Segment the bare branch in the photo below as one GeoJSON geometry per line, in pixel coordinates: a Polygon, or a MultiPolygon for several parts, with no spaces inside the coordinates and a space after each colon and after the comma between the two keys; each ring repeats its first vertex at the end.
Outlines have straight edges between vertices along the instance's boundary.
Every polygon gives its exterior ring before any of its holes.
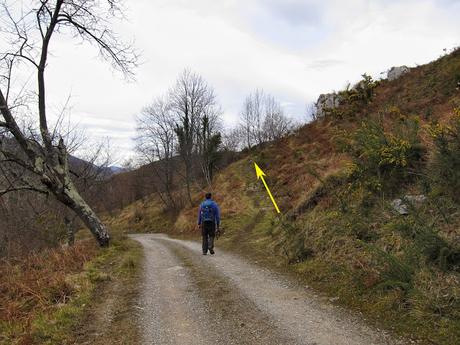
{"type": "Polygon", "coordinates": [[[137,66],[138,55],[134,51],[132,45],[123,46],[118,43],[118,38],[109,29],[97,30],[92,30],[88,27],[74,19],[71,15],[65,13],[59,16],[59,24],[71,24],[82,38],[96,44],[99,48],[101,56],[112,61],[114,68],[119,69],[126,77],[131,78],[133,77],[132,69],[137,66]]]}
{"type": "MultiPolygon", "coordinates": [[[[3,0],[0,6],[4,20],[0,25],[0,29],[7,39],[10,49],[0,54],[0,109],[3,119],[0,123],[1,135],[11,135],[16,144],[15,150],[0,148],[1,171],[10,186],[2,192],[27,190],[40,192],[49,191],[61,202],[76,213],[93,233],[101,245],[108,245],[109,236],[104,225],[78,192],[70,173],[68,160],[69,148],[78,147],[78,138],[68,135],[74,131],[70,126],[67,133],[61,132],[63,117],[61,113],[54,130],[50,133],[47,115],[45,72],[48,61],[50,42],[58,34],[70,31],[74,38],[81,39],[92,44],[98,48],[101,56],[110,61],[115,68],[123,72],[126,76],[131,77],[138,58],[131,45],[123,45],[110,26],[109,19],[115,17],[120,11],[117,0],[47,0],[14,2],[3,0]],[[10,104],[10,93],[13,74],[16,70],[15,66],[22,63],[35,70],[39,88],[35,94],[35,88],[29,90],[37,97],[39,132],[38,136],[35,126],[19,126],[18,122],[22,111],[23,99],[17,99],[19,103],[10,104]],[[31,181],[26,179],[33,175],[31,181]]],[[[93,176],[99,167],[92,165],[88,170],[88,176],[93,176]]]]}
{"type": "Polygon", "coordinates": [[[15,186],[17,187],[12,187],[4,190],[0,190],[0,197],[8,193],[22,191],[31,191],[47,195],[50,193],[45,189],[41,189],[36,187],[28,186],[15,186]]]}

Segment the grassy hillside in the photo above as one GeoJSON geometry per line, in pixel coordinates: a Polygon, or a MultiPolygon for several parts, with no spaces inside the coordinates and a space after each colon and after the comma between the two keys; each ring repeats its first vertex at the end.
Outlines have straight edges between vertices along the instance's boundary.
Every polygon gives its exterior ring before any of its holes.
{"type": "MultiPolygon", "coordinates": [[[[460,77],[460,49],[429,64],[412,69],[409,73],[394,81],[375,81],[365,77],[358,87],[340,92],[341,106],[327,112],[327,116],[301,128],[289,137],[256,149],[221,171],[213,182],[214,196],[222,207],[224,235],[219,244],[277,265],[297,274],[312,286],[330,295],[339,303],[360,311],[373,321],[397,332],[417,339],[424,344],[460,344],[460,136],[460,91],[456,87],[460,77]],[[253,162],[258,163],[267,174],[267,180],[283,214],[278,216],[254,172],[253,162]],[[406,206],[408,214],[402,215],[393,206],[395,199],[406,206]]],[[[156,200],[152,197],[131,205],[111,224],[139,231],[170,231],[179,234],[195,234],[196,207],[185,208],[175,217],[167,216],[158,208],[156,200]]],[[[201,193],[194,196],[197,205],[202,197],[201,193]]]]}

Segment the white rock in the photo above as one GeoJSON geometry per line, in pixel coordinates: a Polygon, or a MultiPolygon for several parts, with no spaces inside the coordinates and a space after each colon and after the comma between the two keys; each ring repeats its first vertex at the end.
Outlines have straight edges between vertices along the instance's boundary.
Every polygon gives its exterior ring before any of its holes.
{"type": "Polygon", "coordinates": [[[397,79],[403,75],[409,72],[411,70],[406,66],[400,66],[398,67],[393,67],[388,71],[387,76],[388,80],[391,81],[397,79]]]}
{"type": "Polygon", "coordinates": [[[414,205],[417,204],[421,203],[426,200],[426,196],[424,195],[406,195],[401,199],[394,199],[391,203],[392,207],[401,215],[405,215],[409,214],[408,204],[414,205]]]}
{"type": "Polygon", "coordinates": [[[406,215],[409,213],[407,207],[403,202],[401,199],[396,199],[391,202],[392,207],[400,214],[402,215],[406,215]]]}
{"type": "Polygon", "coordinates": [[[320,118],[325,116],[327,110],[337,108],[339,105],[342,97],[335,93],[329,93],[327,94],[321,94],[315,104],[316,108],[316,117],[320,118]]]}

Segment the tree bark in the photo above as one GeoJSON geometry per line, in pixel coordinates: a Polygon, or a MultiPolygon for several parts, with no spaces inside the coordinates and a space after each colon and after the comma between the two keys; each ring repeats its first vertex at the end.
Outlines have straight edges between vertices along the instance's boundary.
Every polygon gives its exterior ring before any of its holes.
{"type": "Polygon", "coordinates": [[[56,194],[57,199],[64,203],[68,207],[81,219],[91,232],[101,247],[107,247],[109,244],[110,237],[108,232],[105,226],[92,209],[79,194],[72,182],[70,184],[66,185],[62,193],[56,194]]]}
{"type": "Polygon", "coordinates": [[[65,223],[67,230],[67,242],[68,246],[73,246],[75,242],[75,236],[74,223],[74,219],[70,219],[70,218],[66,216],[64,219],[64,223],[65,223]]]}
{"type": "Polygon", "coordinates": [[[190,203],[191,206],[193,206],[193,203],[191,195],[191,185],[190,187],[191,181],[191,168],[188,162],[186,162],[185,165],[185,170],[186,186],[188,199],[190,203]]]}

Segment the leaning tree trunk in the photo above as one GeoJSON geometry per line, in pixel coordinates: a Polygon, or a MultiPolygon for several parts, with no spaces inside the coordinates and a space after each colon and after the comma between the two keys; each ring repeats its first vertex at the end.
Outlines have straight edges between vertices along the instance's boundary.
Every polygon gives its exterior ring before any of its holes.
{"type": "Polygon", "coordinates": [[[79,217],[92,233],[101,247],[108,246],[110,237],[108,232],[105,226],[96,214],[79,193],[75,185],[70,176],[67,151],[62,139],[61,139],[58,146],[52,149],[52,153],[46,163],[47,168],[42,175],[42,181],[55,196],[57,199],[69,208],[79,217]]]}
{"type": "Polygon", "coordinates": [[[93,210],[80,195],[72,182],[69,182],[60,194],[56,194],[56,197],[74,212],[81,219],[91,232],[96,239],[100,246],[104,247],[109,245],[109,241],[110,237],[105,226],[93,210]]]}
{"type": "MultiPolygon", "coordinates": [[[[11,189],[12,191],[17,190],[32,190],[43,193],[50,192],[55,195],[57,199],[73,210],[86,225],[96,238],[96,239],[101,246],[108,246],[109,242],[109,235],[106,228],[88,204],[86,203],[77,190],[70,176],[68,161],[68,154],[62,138],[61,138],[57,147],[53,146],[50,138],[45,137],[48,144],[43,147],[37,144],[37,142],[24,136],[11,113],[4,96],[0,89],[0,111],[6,121],[4,124],[0,120],[0,125],[7,128],[13,135],[23,151],[22,155],[15,152],[9,152],[2,149],[1,154],[11,161],[28,170],[38,177],[36,185],[33,180],[31,181],[24,179],[19,181],[25,184],[11,189]]],[[[45,128],[44,132],[48,132],[45,128]]]]}

